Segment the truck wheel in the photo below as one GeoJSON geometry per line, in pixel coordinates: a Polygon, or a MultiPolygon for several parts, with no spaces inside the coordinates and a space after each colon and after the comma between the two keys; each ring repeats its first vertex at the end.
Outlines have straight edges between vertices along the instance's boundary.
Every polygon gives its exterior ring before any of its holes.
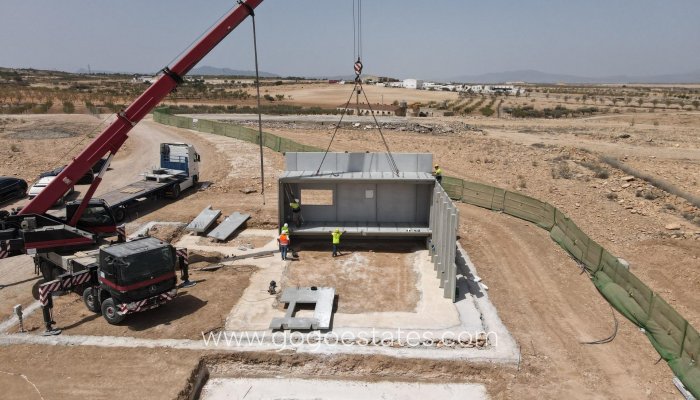
{"type": "Polygon", "coordinates": [[[122,222],[126,217],[126,212],[124,208],[125,207],[118,207],[114,209],[113,214],[114,217],[116,222],[122,222]]]}
{"type": "Polygon", "coordinates": [[[101,311],[98,305],[97,299],[93,295],[93,291],[91,287],[87,287],[83,292],[82,297],[87,309],[95,313],[100,313],[101,311]]]}
{"type": "Polygon", "coordinates": [[[176,184],[172,186],[171,191],[171,196],[174,200],[175,199],[179,198],[180,194],[180,185],[178,184],[176,184]]]}
{"type": "Polygon", "coordinates": [[[108,323],[114,325],[118,324],[123,321],[124,315],[118,314],[118,310],[113,298],[108,298],[103,302],[101,307],[102,313],[104,317],[108,323]]]}

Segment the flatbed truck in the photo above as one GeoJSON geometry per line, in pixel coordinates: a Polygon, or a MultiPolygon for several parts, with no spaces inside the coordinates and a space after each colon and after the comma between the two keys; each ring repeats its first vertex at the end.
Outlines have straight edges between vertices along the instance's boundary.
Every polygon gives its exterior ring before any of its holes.
{"type": "Polygon", "coordinates": [[[183,191],[196,186],[199,180],[199,164],[201,160],[193,145],[182,143],[161,143],[160,148],[160,166],[143,175],[143,179],[120,188],[103,194],[99,196],[111,210],[117,223],[123,221],[131,208],[148,199],[167,197],[177,199],[183,191]]]}

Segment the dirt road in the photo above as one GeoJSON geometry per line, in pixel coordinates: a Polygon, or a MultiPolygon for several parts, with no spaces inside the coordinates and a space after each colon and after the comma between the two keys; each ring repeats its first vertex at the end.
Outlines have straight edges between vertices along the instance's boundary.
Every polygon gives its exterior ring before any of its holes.
{"type": "Polygon", "coordinates": [[[461,221],[461,242],[478,268],[478,272],[490,289],[489,294],[504,322],[520,345],[522,357],[521,370],[504,381],[504,389],[495,398],[574,398],[578,399],[601,398],[637,399],[641,398],[674,399],[679,397],[672,383],[673,374],[665,363],[655,364],[659,357],[644,335],[622,316],[617,314],[620,323],[618,335],[611,343],[599,345],[584,345],[579,342],[606,338],[612,333],[614,325],[610,307],[585,275],[581,275],[576,263],[550,239],[546,231],[516,218],[471,206],[460,205],[461,221]]]}
{"type": "Polygon", "coordinates": [[[82,398],[99,399],[174,399],[183,388],[192,370],[197,364],[200,354],[192,351],[177,351],[158,349],[114,349],[83,346],[78,347],[56,346],[16,345],[9,351],[3,348],[0,352],[0,397],[19,400],[49,399],[53,400],[82,398]]]}

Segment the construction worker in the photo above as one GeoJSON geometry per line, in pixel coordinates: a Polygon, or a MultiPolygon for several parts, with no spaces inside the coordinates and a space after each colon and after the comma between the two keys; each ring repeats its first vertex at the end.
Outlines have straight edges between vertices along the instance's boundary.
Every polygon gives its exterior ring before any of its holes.
{"type": "Polygon", "coordinates": [[[285,233],[281,233],[278,239],[279,246],[281,255],[281,260],[286,261],[287,252],[289,247],[290,241],[289,236],[285,233]]]}
{"type": "Polygon", "coordinates": [[[292,209],[293,221],[294,222],[296,227],[299,227],[301,224],[301,209],[299,201],[299,199],[295,198],[294,198],[292,202],[289,203],[290,208],[292,209]]]}
{"type": "Polygon", "coordinates": [[[283,227],[281,228],[281,232],[279,233],[283,233],[287,235],[288,236],[290,236],[289,228],[287,223],[284,223],[283,227]]]}
{"type": "Polygon", "coordinates": [[[442,180],[442,171],[438,164],[434,166],[434,171],[433,175],[438,183],[441,184],[442,180]]]}
{"type": "Polygon", "coordinates": [[[345,230],[341,232],[338,227],[331,233],[332,237],[332,257],[335,257],[340,254],[339,248],[340,244],[340,238],[342,234],[346,232],[345,230]]]}

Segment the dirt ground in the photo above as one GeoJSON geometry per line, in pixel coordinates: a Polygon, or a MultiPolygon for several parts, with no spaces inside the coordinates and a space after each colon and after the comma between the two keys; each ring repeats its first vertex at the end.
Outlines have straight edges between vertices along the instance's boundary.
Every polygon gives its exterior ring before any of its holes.
{"type": "Polygon", "coordinates": [[[40,399],[53,400],[82,398],[99,399],[129,398],[168,399],[176,398],[198,362],[200,356],[197,352],[155,349],[104,348],[84,346],[57,346],[17,345],[12,347],[12,351],[0,350],[0,386],[3,398],[18,400],[33,400],[40,399]],[[17,374],[23,374],[26,379],[17,374]]]}
{"type": "MultiPolygon", "coordinates": [[[[178,295],[174,300],[158,308],[129,316],[119,325],[109,325],[101,315],[90,312],[84,305],[81,297],[72,293],[54,298],[54,308],[53,315],[59,329],[63,330],[64,334],[150,338],[201,339],[203,333],[222,327],[226,317],[235,304],[240,300],[243,292],[249,283],[249,279],[256,267],[241,265],[234,268],[225,268],[214,271],[197,271],[193,269],[190,273],[190,280],[198,283],[193,287],[179,290],[178,295]]],[[[36,333],[43,331],[43,322],[40,311],[27,318],[25,328],[36,333]]]]}
{"type": "Polygon", "coordinates": [[[250,227],[258,227],[269,228],[277,224],[277,199],[276,178],[283,167],[283,156],[266,149],[264,153],[265,161],[265,205],[261,194],[260,175],[259,148],[253,144],[216,136],[203,134],[162,125],[146,120],[135,129],[141,129],[144,135],[153,132],[167,136],[174,140],[183,141],[194,145],[202,158],[200,183],[212,183],[205,189],[194,192],[189,190],[183,193],[182,198],[175,202],[162,202],[140,214],[135,223],[126,227],[134,226],[151,221],[190,221],[203,209],[209,205],[216,209],[222,210],[222,215],[227,216],[235,211],[252,214],[253,218],[246,223],[250,227]],[[256,191],[248,194],[243,193],[248,188],[256,191]]]}
{"type": "Polygon", "coordinates": [[[40,277],[34,274],[35,267],[32,258],[28,256],[20,256],[11,258],[0,260],[0,322],[2,322],[14,314],[13,307],[17,304],[21,304],[24,309],[34,302],[33,289],[40,281],[40,277]]]}
{"type": "Polygon", "coordinates": [[[519,344],[522,358],[520,371],[504,377],[505,390],[502,398],[660,398],[676,399],[678,394],[672,383],[673,374],[663,362],[655,364],[659,357],[644,335],[621,315],[616,313],[620,328],[616,337],[611,343],[599,345],[585,345],[580,342],[602,339],[612,335],[614,323],[610,307],[597,291],[586,275],[582,275],[576,263],[550,239],[546,231],[519,219],[472,206],[460,205],[462,237],[460,241],[477,267],[479,274],[489,287],[489,296],[499,311],[499,315],[519,344]]]}
{"type": "Polygon", "coordinates": [[[372,312],[401,311],[409,312],[415,310],[420,295],[417,285],[418,277],[413,265],[414,251],[422,249],[418,243],[376,243],[370,246],[347,241],[343,243],[342,252],[337,258],[331,258],[330,244],[317,242],[305,242],[300,245],[292,245],[293,249],[299,252],[299,260],[293,260],[288,265],[280,287],[302,287],[315,286],[334,287],[337,295],[337,311],[350,314],[372,312]]]}
{"type": "MultiPolygon", "coordinates": [[[[601,139],[582,139],[570,133],[555,133],[559,130],[572,130],[567,124],[582,124],[581,120],[567,121],[522,121],[504,120],[504,124],[523,126],[534,123],[546,125],[548,131],[535,136],[496,126],[476,124],[482,131],[464,130],[446,134],[431,134],[392,130],[383,132],[394,152],[430,152],[447,175],[506,188],[549,202],[567,214],[592,238],[614,254],[632,262],[632,270],[653,289],[661,294],[678,293],[666,298],[695,326],[700,325],[700,293],[696,289],[700,281],[700,210],[682,198],[654,188],[640,179],[625,180],[628,174],[601,163],[597,157],[611,153],[607,149],[616,149],[610,154],[628,157],[634,166],[649,174],[663,176],[673,182],[685,181],[681,187],[692,194],[697,191],[693,165],[700,162],[700,151],[692,148],[628,146],[601,139]],[[661,169],[669,164],[688,166],[687,175],[684,168],[665,172],[661,169]],[[601,168],[608,174],[606,178],[596,177],[596,172],[585,165],[601,168]],[[643,164],[635,164],[633,160],[643,160],[643,164]]],[[[385,151],[377,130],[361,130],[341,129],[334,140],[331,151],[385,151]]],[[[315,129],[298,130],[287,128],[267,129],[273,133],[308,144],[324,147],[330,142],[331,128],[319,126],[315,129]]],[[[593,120],[587,130],[610,129],[620,122],[608,118],[593,120]]],[[[673,130],[672,119],[667,119],[669,124],[655,134],[662,136],[673,130]]],[[[695,126],[700,127],[700,113],[693,113],[695,126]]],[[[698,144],[697,128],[686,128],[693,131],[698,144]]],[[[433,118],[433,126],[440,126],[440,122],[433,118]]]]}
{"type": "MultiPolygon", "coordinates": [[[[637,195],[638,190],[648,190],[646,182],[622,180],[626,173],[604,166],[610,177],[600,178],[582,163],[596,163],[600,153],[616,156],[637,169],[662,177],[690,193],[698,193],[697,165],[700,161],[700,114],[695,112],[655,113],[558,120],[519,120],[471,117],[453,119],[474,128],[443,134],[390,130],[384,132],[393,151],[432,152],[446,174],[516,190],[559,206],[590,236],[617,255],[630,260],[632,271],[659,293],[696,327],[700,325],[700,233],[700,227],[685,216],[697,216],[699,210],[676,196],[661,192],[654,200],[637,195]],[[567,178],[560,176],[564,166],[571,172],[567,178]],[[679,224],[680,229],[665,229],[670,224],[679,224]]],[[[438,377],[486,383],[493,398],[607,398],[678,398],[669,368],[659,358],[646,338],[619,314],[620,329],[615,340],[605,345],[583,345],[578,342],[605,338],[614,330],[610,308],[570,258],[540,229],[523,221],[470,206],[462,206],[459,236],[487,286],[502,319],[521,347],[522,359],[519,370],[489,367],[480,368],[462,363],[413,362],[370,358],[321,358],[305,370],[303,360],[289,359],[289,364],[265,356],[240,365],[273,371],[277,368],[322,375],[329,363],[358,376],[383,376],[385,370],[399,377],[438,377]]],[[[153,220],[187,222],[209,204],[226,214],[236,211],[252,213],[249,226],[273,227],[276,222],[277,199],[275,178],[283,167],[283,157],[265,149],[265,201],[260,192],[258,148],[250,143],[144,122],[136,127],[124,160],[147,156],[140,138],[151,135],[194,143],[202,157],[202,181],[213,183],[205,190],[186,193],[178,202],[165,202],[139,215],[128,228],[153,220]],[[252,188],[259,192],[242,193],[252,188]]],[[[144,312],[140,330],[110,326],[101,318],[91,317],[74,294],[57,299],[57,322],[66,332],[145,337],[197,338],[200,331],[218,327],[240,293],[223,300],[232,302],[218,308],[207,302],[222,292],[229,293],[238,280],[247,281],[246,271],[239,271],[240,280],[213,279],[211,274],[230,274],[225,268],[216,273],[193,273],[193,279],[206,279],[182,297],[198,313],[185,315],[169,304],[168,320],[151,321],[157,314],[144,312]]],[[[318,265],[307,268],[332,285],[348,287],[342,298],[359,298],[369,285],[385,298],[373,303],[391,305],[391,311],[409,307],[411,274],[399,289],[386,290],[381,280],[370,277],[369,282],[348,274],[346,282],[330,282],[330,269],[323,274],[318,265]],[[407,297],[396,296],[401,289],[407,297]]],[[[332,151],[384,150],[376,130],[342,130],[337,135],[332,151]]],[[[278,134],[321,147],[327,146],[331,134],[328,125],[315,129],[265,128],[278,134]]],[[[66,371],[79,367],[80,360],[90,354],[83,348],[37,347],[43,359],[69,364],[65,357],[75,351],[75,366],[66,366],[66,371]]],[[[30,179],[51,163],[30,158],[27,170],[14,167],[20,156],[13,155],[15,162],[0,166],[0,175],[17,175],[30,179]]],[[[1,365],[15,365],[30,351],[24,345],[0,352],[1,365]]],[[[323,260],[322,266],[342,269],[343,256],[328,264],[329,249],[305,250],[305,258],[323,260]]],[[[163,398],[171,398],[184,370],[191,367],[173,368],[172,380],[163,380],[163,398]]],[[[368,252],[357,253],[385,269],[401,265],[394,260],[375,260],[368,252]]],[[[58,148],[74,146],[76,138],[49,139],[58,148]]],[[[139,351],[146,358],[160,353],[167,360],[176,352],[164,350],[139,351]]],[[[50,372],[48,367],[29,377],[34,383],[50,372]]],[[[420,119],[423,125],[444,123],[440,118],[420,119]]],[[[88,382],[100,382],[99,372],[91,370],[88,382]]],[[[22,155],[35,149],[21,139],[22,155]]],[[[118,374],[126,379],[136,378],[131,369],[118,374]]],[[[18,397],[28,388],[16,385],[18,397]]],[[[153,374],[138,375],[139,379],[154,379],[153,374]]],[[[104,356],[108,362],[117,356],[104,356]]]]}

